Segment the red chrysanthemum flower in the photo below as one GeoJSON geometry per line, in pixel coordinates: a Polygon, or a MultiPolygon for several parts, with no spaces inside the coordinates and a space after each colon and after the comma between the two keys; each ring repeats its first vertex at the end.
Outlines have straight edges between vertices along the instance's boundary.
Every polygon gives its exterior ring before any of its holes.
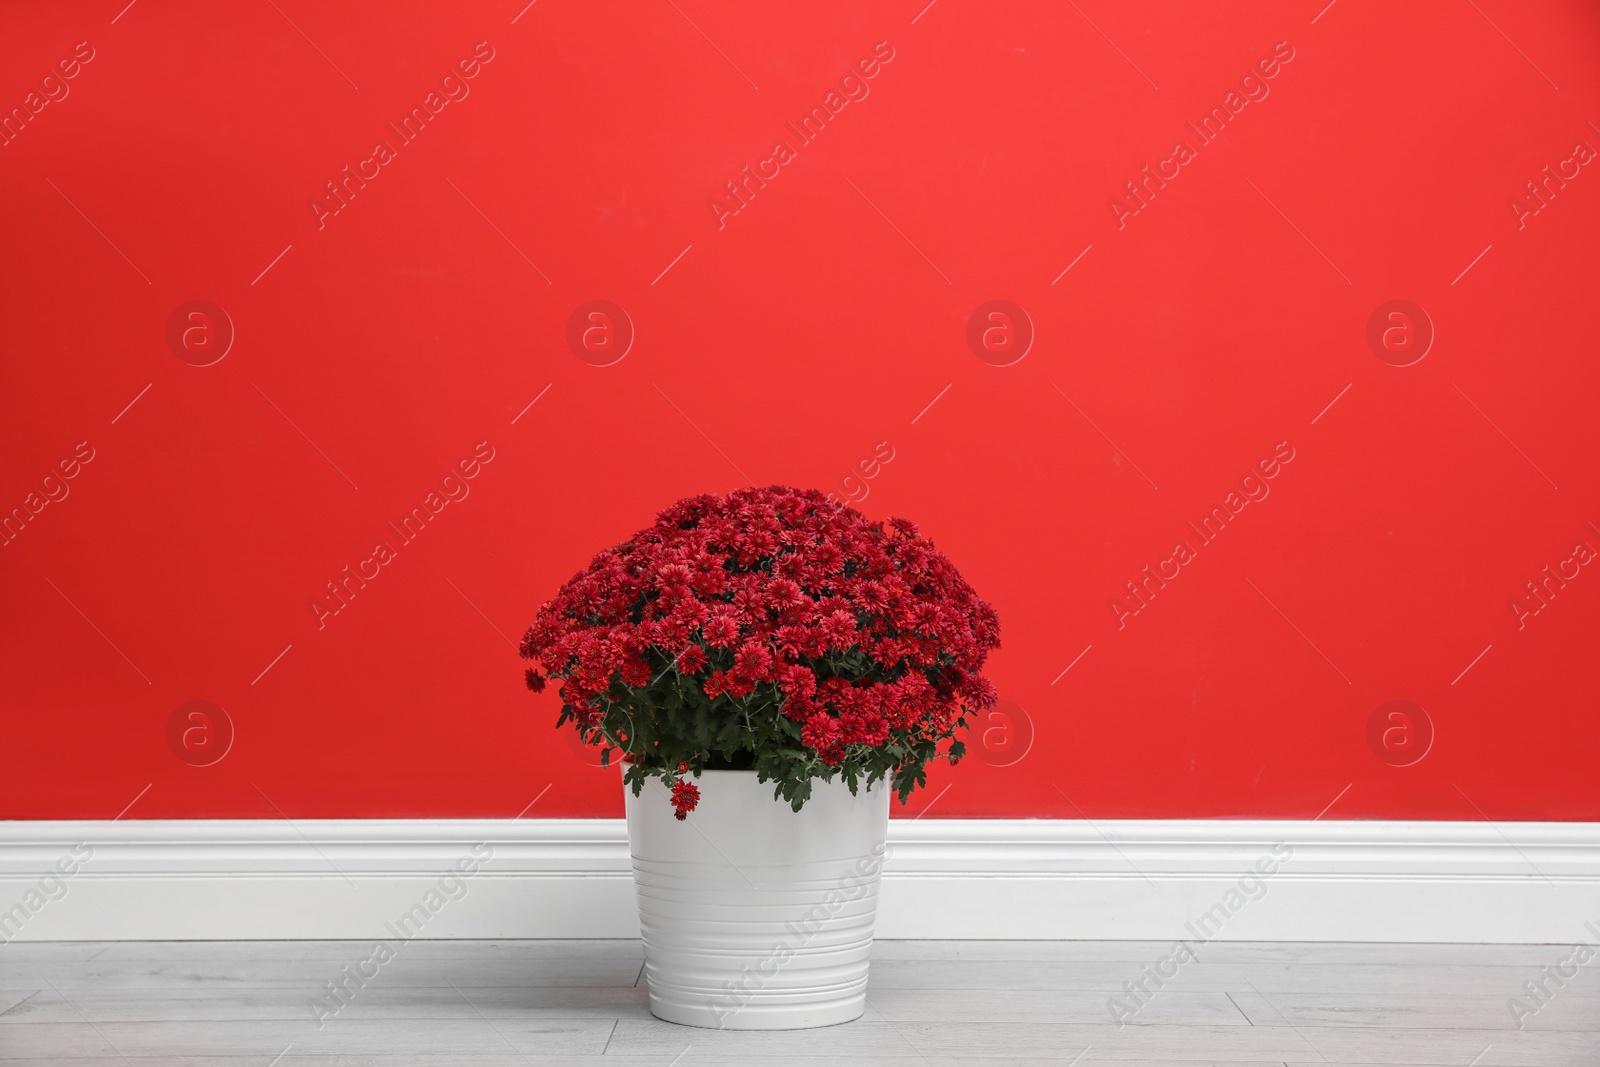
{"type": "Polygon", "coordinates": [[[703,691],[708,699],[713,699],[728,690],[728,677],[724,671],[712,671],[703,684],[703,691]]]}
{"type": "Polygon", "coordinates": [[[739,626],[737,620],[731,612],[717,612],[705,623],[702,630],[708,644],[717,648],[729,647],[737,641],[739,634],[739,626]]]}
{"type": "Polygon", "coordinates": [[[870,782],[888,776],[904,800],[930,760],[941,758],[970,713],[993,706],[995,687],[979,673],[999,637],[998,619],[944,556],[905,519],[876,522],[816,491],[774,487],[687,498],[663,510],[654,524],[598,556],[541,608],[518,650],[536,665],[525,672],[528,688],[540,693],[549,679],[560,684],[561,718],[621,739],[628,782],[637,790],[650,775],[670,779],[679,818],[693,808],[698,788],[676,778],[675,768],[743,757],[796,806],[810,778],[831,779],[839,767],[870,782]]]}
{"type": "Polygon", "coordinates": [[[681,822],[685,819],[688,812],[694,810],[697,805],[700,795],[699,787],[686,780],[680,780],[673,785],[671,793],[671,801],[675,809],[675,818],[681,822]]]}
{"type": "Polygon", "coordinates": [[[758,681],[771,680],[773,661],[772,652],[761,642],[752,640],[744,643],[739,650],[735,659],[735,669],[742,677],[758,681]]]}

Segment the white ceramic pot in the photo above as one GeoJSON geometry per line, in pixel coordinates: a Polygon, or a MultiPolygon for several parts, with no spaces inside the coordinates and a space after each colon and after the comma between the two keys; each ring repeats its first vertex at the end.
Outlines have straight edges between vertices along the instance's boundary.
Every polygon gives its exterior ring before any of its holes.
{"type": "Polygon", "coordinates": [[[626,814],[640,916],[651,1012],[660,1019],[688,1025],[733,1030],[772,1030],[827,1026],[859,1018],[865,1010],[869,961],[887,827],[889,788],[886,781],[852,795],[843,781],[814,782],[812,795],[799,813],[772,797],[776,783],[758,783],[755,771],[705,771],[698,779],[700,802],[684,821],[676,821],[666,788],[652,778],[637,799],[625,785],[626,814]]]}

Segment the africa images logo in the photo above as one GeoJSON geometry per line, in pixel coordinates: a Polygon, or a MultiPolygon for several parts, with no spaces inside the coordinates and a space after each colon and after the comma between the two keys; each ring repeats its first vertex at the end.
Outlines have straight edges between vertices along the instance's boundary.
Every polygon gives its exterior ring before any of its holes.
{"type": "Polygon", "coordinates": [[[400,120],[386,124],[393,135],[393,143],[386,139],[376,140],[370,156],[357,162],[353,171],[350,165],[343,166],[339,179],[325,181],[326,199],[311,199],[309,205],[319,231],[325,228],[327,220],[344,210],[369,181],[375,180],[386,166],[398,158],[398,149],[409,145],[450,103],[464,101],[470,93],[469,81],[481,73],[482,67],[493,61],[497,53],[486,40],[475,45],[472,55],[462,59],[439,79],[439,89],[430,90],[400,120]]]}
{"type": "Polygon", "coordinates": [[[1231,122],[1235,121],[1250,103],[1264,101],[1270,93],[1269,81],[1281,73],[1282,68],[1294,60],[1296,53],[1286,40],[1274,44],[1272,54],[1257,61],[1253,68],[1239,79],[1239,89],[1227,91],[1220,105],[1214,106],[1196,122],[1187,122],[1196,145],[1183,138],[1176,142],[1169,157],[1158,161],[1155,166],[1145,165],[1139,176],[1124,183],[1127,200],[1111,197],[1107,203],[1119,231],[1125,227],[1127,219],[1139,214],[1168,182],[1178,178],[1183,167],[1200,157],[1196,146],[1202,148],[1214,142],[1231,122]]]}
{"type": "MultiPolygon", "coordinates": [[[[840,79],[839,90],[830,90],[817,105],[795,122],[786,123],[796,145],[802,148],[814,141],[833,120],[851,103],[864,101],[870,93],[869,80],[877,76],[897,55],[886,40],[875,44],[872,54],[859,60],[851,71],[840,79]]],[[[798,158],[798,151],[786,139],[774,143],[770,156],[755,163],[754,172],[749,164],[744,165],[738,178],[725,182],[727,200],[713,199],[707,202],[719,230],[725,227],[727,219],[741,212],[758,191],[780,175],[781,168],[798,158]]]]}

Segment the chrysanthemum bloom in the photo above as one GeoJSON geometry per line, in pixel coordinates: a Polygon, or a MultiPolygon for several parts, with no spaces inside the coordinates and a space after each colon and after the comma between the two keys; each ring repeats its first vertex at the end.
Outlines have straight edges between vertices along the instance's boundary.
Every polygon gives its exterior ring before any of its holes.
{"type": "Polygon", "coordinates": [[[935,758],[961,759],[965,746],[954,737],[969,713],[994,705],[995,687],[979,673],[999,637],[998,617],[914,524],[899,518],[877,523],[815,491],[773,487],[689,498],[664,510],[653,525],[599,555],[540,609],[519,650],[538,667],[527,671],[527,687],[538,693],[548,678],[559,679],[563,706],[558,726],[572,721],[588,741],[598,738],[622,753],[635,794],[650,775],[669,783],[679,819],[694,807],[699,790],[680,776],[718,767],[751,767],[797,810],[810,794],[810,780],[842,774],[850,785],[890,777],[902,801],[925,780],[925,765],[935,758]]]}

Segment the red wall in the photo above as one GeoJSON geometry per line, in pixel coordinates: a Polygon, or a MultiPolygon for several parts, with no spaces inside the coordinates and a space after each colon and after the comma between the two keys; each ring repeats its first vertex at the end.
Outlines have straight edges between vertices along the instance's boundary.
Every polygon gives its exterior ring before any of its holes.
{"type": "Polygon", "coordinates": [[[911,804],[950,816],[1600,819],[1594,772],[1600,583],[1595,352],[1600,126],[1599,14],[1587,3],[1149,5],[910,2],[769,6],[707,3],[420,5],[109,3],[10,5],[0,17],[0,105],[24,108],[0,154],[5,390],[0,399],[0,506],[13,518],[0,554],[6,818],[88,818],[131,817],[515,816],[620,815],[615,774],[589,769],[554,730],[555,701],[524,692],[512,643],[560,581],[678,496],[753,482],[819,486],[921,524],[1001,612],[1004,645],[991,667],[1012,716],[911,804]],[[624,308],[634,339],[619,363],[568,346],[568,317],[596,298],[624,308]],[[1024,308],[1034,339],[1018,353],[968,347],[968,318],[991,299],[1024,308]],[[789,128],[872,55],[883,57],[811,144],[789,128]],[[390,529],[465,459],[470,477],[410,544],[390,529]],[[1190,529],[1275,451],[1281,460],[1210,543],[1190,529]],[[191,700],[225,709],[232,745],[207,766],[204,730],[183,737],[191,700]],[[335,615],[311,607],[346,565],[378,570],[335,615]],[[746,164],[770,176],[737,213],[709,206],[746,164]],[[1170,576],[1138,612],[1111,606],[1147,565],[1170,576]],[[389,128],[433,90],[438,110],[410,143],[389,128]],[[1413,302],[1387,347],[1368,321],[1394,299],[1413,302]],[[340,204],[323,187],[347,166],[369,178],[340,204]],[[1213,142],[1185,124],[1233,104],[1213,142]],[[1390,700],[1422,709],[1390,723],[1390,700]]]}

